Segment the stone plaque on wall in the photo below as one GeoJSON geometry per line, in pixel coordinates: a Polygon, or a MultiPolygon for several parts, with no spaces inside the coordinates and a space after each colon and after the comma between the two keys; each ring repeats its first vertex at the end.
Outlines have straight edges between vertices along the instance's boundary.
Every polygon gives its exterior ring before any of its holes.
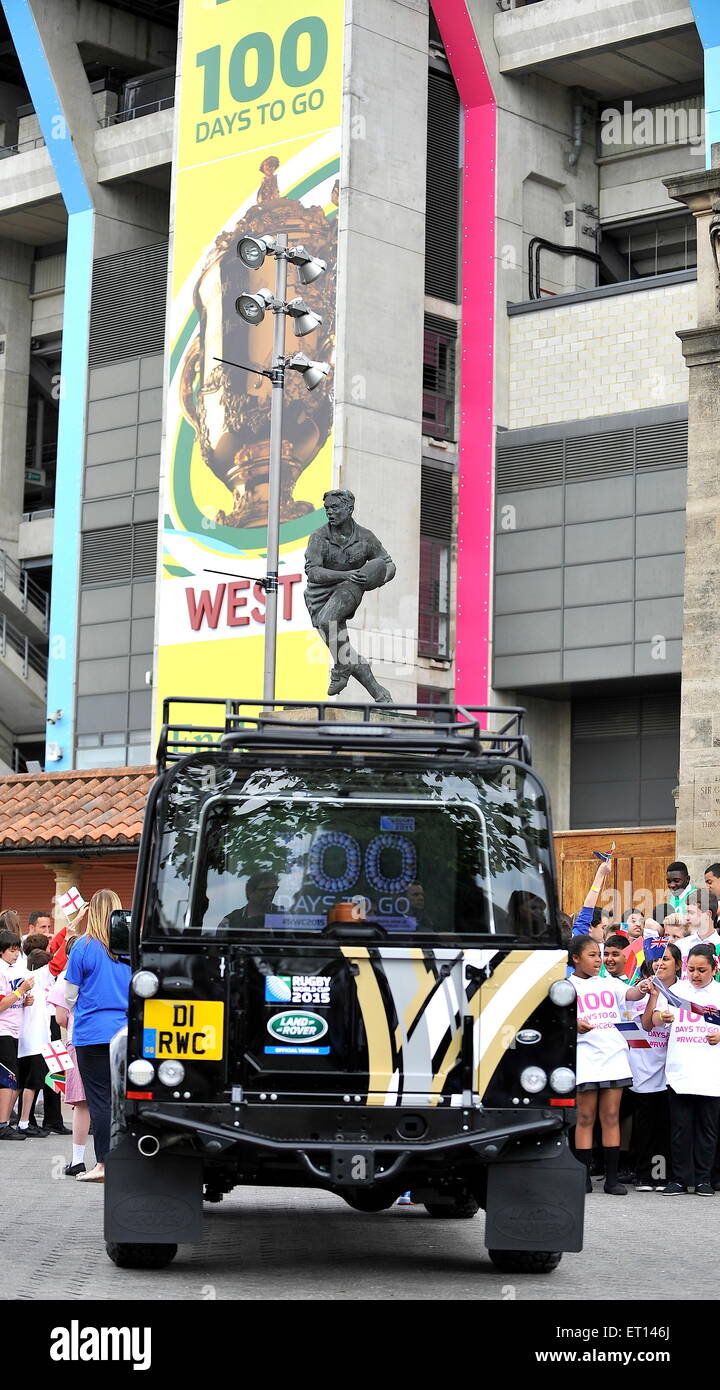
{"type": "Polygon", "coordinates": [[[706,850],[716,856],[720,849],[720,773],[710,773],[705,769],[697,769],[694,776],[693,813],[693,849],[698,850],[706,850]]]}

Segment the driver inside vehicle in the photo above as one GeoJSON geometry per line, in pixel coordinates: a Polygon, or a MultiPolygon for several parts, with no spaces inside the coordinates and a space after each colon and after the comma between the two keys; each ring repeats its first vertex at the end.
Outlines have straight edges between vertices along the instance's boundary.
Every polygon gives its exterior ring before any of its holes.
{"type": "Polygon", "coordinates": [[[547,910],[545,900],[532,892],[517,890],[510,895],[508,906],[508,919],[509,929],[513,934],[523,937],[542,937],[547,930],[547,910]]]}
{"type": "Polygon", "coordinates": [[[408,904],[407,915],[414,920],[417,930],[435,931],[435,924],[426,909],[426,899],[425,890],[422,884],[416,880],[408,885],[405,894],[408,904]]]}
{"type": "Polygon", "coordinates": [[[257,871],[248,878],[246,886],[247,901],[244,907],[231,911],[219,923],[218,930],[254,927],[264,927],[266,915],[278,909],[274,901],[279,883],[278,877],[273,871],[257,871]]]}

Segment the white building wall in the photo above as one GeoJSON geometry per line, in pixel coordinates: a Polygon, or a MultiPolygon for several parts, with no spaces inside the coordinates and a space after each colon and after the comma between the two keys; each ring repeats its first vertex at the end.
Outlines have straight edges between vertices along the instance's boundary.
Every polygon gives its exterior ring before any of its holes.
{"type": "Polygon", "coordinates": [[[509,318],[509,428],[515,429],[657,407],[687,401],[688,392],[687,372],[676,330],[696,326],[696,283],[683,282],[672,285],[554,307],[509,318]]]}

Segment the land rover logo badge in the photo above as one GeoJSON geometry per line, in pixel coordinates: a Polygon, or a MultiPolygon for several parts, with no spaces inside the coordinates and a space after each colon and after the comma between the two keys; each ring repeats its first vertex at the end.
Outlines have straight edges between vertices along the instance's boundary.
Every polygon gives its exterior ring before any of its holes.
{"type": "Polygon", "coordinates": [[[534,1044],[541,1041],[541,1033],[535,1029],[527,1028],[520,1031],[516,1035],[516,1042],[523,1044],[534,1044]]]}
{"type": "Polygon", "coordinates": [[[286,1010],[268,1019],[267,1028],[272,1037],[281,1041],[299,1044],[315,1042],[327,1033],[328,1027],[326,1021],[314,1012],[302,1010],[286,1010]]]}

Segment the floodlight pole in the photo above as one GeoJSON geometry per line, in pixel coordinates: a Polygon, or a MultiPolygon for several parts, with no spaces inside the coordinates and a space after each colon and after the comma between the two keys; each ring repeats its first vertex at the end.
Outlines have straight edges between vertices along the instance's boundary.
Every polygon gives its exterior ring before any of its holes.
{"type": "Polygon", "coordinates": [[[273,353],[270,377],[272,385],[269,464],[268,517],[267,530],[267,562],[265,592],[266,599],[265,614],[263,699],[266,704],[275,700],[278,595],[279,544],[284,392],[285,376],[285,343],[286,315],[284,311],[287,283],[287,261],[284,253],[288,245],[288,233],[278,233],[275,238],[276,264],[273,353]]]}

